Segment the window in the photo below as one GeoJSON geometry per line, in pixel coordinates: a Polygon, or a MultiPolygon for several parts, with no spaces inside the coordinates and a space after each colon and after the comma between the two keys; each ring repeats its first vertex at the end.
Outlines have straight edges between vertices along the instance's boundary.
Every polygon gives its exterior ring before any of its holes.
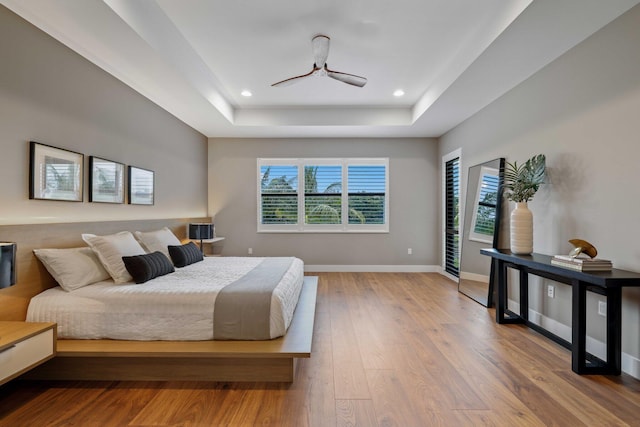
{"type": "Polygon", "coordinates": [[[359,224],[363,223],[376,224],[385,224],[385,211],[386,179],[385,170],[386,166],[382,165],[350,165],[348,169],[349,183],[348,194],[349,224],[359,224]]]}
{"type": "Polygon", "coordinates": [[[304,224],[342,224],[342,165],[304,165],[304,189],[305,217],[304,224]]]}
{"type": "Polygon", "coordinates": [[[285,165],[275,164],[267,166],[261,166],[260,171],[261,199],[260,203],[261,209],[261,220],[262,224],[297,224],[298,212],[298,168],[294,165],[285,165]]]}
{"type": "Polygon", "coordinates": [[[444,226],[445,232],[444,247],[444,267],[446,272],[456,277],[459,277],[459,193],[460,171],[459,166],[460,162],[459,153],[455,152],[453,158],[445,160],[445,189],[444,193],[445,215],[445,222],[444,226]]]}
{"type": "Polygon", "coordinates": [[[388,232],[388,158],[362,159],[258,159],[258,232],[388,232]]]}

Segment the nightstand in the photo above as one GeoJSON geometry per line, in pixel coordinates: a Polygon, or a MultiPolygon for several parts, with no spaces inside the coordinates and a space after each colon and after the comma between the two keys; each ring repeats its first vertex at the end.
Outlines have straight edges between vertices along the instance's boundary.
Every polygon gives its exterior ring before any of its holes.
{"type": "Polygon", "coordinates": [[[1,385],[54,357],[56,353],[56,323],[35,323],[16,321],[0,321],[0,385],[1,385]]]}
{"type": "Polygon", "coordinates": [[[203,245],[206,244],[210,245],[211,249],[211,253],[206,253],[206,250],[205,252],[205,256],[221,256],[221,254],[219,250],[217,253],[215,247],[217,243],[225,240],[225,237],[215,237],[212,239],[208,239],[202,240],[203,245]]]}

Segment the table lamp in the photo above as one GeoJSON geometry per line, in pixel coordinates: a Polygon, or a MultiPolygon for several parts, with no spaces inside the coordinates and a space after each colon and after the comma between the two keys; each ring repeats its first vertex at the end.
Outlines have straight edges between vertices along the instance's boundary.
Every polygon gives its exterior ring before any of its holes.
{"type": "Polygon", "coordinates": [[[189,223],[189,239],[196,240],[200,240],[200,248],[202,253],[204,254],[202,241],[208,239],[212,239],[214,236],[214,224],[210,223],[189,223]]]}
{"type": "Polygon", "coordinates": [[[16,270],[15,265],[17,245],[11,242],[0,242],[0,289],[10,287],[16,283],[16,270]]]}

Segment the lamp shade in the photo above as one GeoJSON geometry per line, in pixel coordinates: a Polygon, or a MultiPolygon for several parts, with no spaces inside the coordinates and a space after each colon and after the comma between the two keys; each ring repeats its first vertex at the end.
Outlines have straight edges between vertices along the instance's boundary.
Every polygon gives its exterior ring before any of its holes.
{"type": "Polygon", "coordinates": [[[189,223],[189,239],[197,240],[210,239],[214,238],[214,225],[211,223],[189,223]]]}
{"type": "Polygon", "coordinates": [[[16,284],[16,270],[15,266],[17,245],[16,243],[0,242],[0,288],[6,288],[16,284]]]}

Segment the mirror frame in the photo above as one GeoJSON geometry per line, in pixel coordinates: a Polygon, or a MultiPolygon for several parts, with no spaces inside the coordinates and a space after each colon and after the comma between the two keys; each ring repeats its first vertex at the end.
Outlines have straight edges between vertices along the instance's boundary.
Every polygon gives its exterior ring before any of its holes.
{"type": "MultiPolygon", "coordinates": [[[[465,230],[465,225],[469,224],[470,229],[473,222],[473,217],[477,216],[479,188],[481,182],[482,176],[481,172],[483,167],[493,167],[498,166],[498,185],[494,223],[494,231],[491,243],[487,242],[487,245],[491,244],[491,248],[497,248],[500,240],[500,230],[502,214],[502,188],[504,181],[505,158],[501,157],[472,166],[468,168],[467,179],[467,187],[465,193],[465,201],[463,213],[463,218],[461,230],[459,265],[458,291],[477,302],[489,308],[493,307],[494,301],[494,284],[496,277],[496,267],[495,260],[491,257],[489,271],[489,282],[487,288],[487,295],[485,300],[480,297],[469,292],[465,292],[461,285],[462,281],[465,244],[468,246],[467,240],[478,241],[470,238],[471,230],[465,230]],[[472,168],[479,168],[479,176],[472,182],[472,168]]],[[[478,251],[478,256],[481,256],[478,251]]]]}

